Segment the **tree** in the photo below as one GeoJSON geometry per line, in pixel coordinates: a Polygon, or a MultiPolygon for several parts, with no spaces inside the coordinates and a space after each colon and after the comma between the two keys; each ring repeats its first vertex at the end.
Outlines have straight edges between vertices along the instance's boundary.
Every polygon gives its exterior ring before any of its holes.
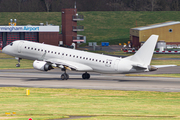
{"type": "Polygon", "coordinates": [[[154,11],[154,9],[156,5],[157,1],[155,0],[151,0],[151,11],[154,11]]]}
{"type": "Polygon", "coordinates": [[[50,7],[53,1],[54,0],[44,0],[46,7],[47,12],[49,12],[50,11],[50,7]]]}
{"type": "Polygon", "coordinates": [[[21,4],[23,0],[17,0],[18,7],[18,11],[21,12],[21,4]]]}
{"type": "Polygon", "coordinates": [[[173,10],[178,11],[179,9],[179,0],[173,0],[172,3],[171,7],[172,9],[173,10]]]}

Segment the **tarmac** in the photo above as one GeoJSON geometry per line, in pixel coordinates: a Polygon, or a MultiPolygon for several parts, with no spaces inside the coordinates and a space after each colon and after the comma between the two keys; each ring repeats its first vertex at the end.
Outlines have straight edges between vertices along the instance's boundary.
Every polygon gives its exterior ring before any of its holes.
{"type": "MultiPolygon", "coordinates": [[[[136,91],[151,91],[172,92],[180,92],[180,78],[176,78],[156,77],[141,77],[127,76],[123,74],[109,74],[89,73],[91,74],[91,78],[87,80],[82,79],[82,73],[78,72],[71,71],[67,71],[70,77],[70,79],[66,80],[62,80],[61,81],[60,76],[63,72],[62,73],[60,69],[54,69],[50,71],[46,72],[42,72],[37,70],[31,69],[12,69],[8,70],[0,70],[0,87],[26,87],[47,88],[60,88],[71,89],[69,88],[78,89],[85,89],[106,90],[115,90],[136,91]]],[[[177,67],[172,67],[164,69],[158,69],[158,71],[152,72],[147,72],[143,74],[163,74],[176,73],[180,74],[180,66],[175,66],[177,67]]]]}

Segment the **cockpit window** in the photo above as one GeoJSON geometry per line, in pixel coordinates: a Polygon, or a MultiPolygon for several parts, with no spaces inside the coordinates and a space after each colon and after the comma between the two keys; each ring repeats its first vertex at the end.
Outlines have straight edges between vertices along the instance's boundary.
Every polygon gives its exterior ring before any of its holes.
{"type": "Polygon", "coordinates": [[[10,46],[14,45],[12,44],[14,43],[10,43],[10,46]]]}

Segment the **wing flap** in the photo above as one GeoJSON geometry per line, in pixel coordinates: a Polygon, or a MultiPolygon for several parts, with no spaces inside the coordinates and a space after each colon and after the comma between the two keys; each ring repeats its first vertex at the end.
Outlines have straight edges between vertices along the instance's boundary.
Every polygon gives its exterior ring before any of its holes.
{"type": "Polygon", "coordinates": [[[56,64],[58,68],[60,65],[67,67],[68,67],[74,70],[79,71],[93,71],[93,69],[91,67],[80,63],[69,61],[65,60],[67,61],[64,60],[58,59],[49,59],[44,61],[49,62],[52,64],[56,64]]]}

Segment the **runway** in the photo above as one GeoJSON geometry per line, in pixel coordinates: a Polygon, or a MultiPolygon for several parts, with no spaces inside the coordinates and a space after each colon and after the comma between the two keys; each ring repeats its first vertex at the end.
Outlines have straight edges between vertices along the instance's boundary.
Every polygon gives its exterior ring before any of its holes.
{"type": "MultiPolygon", "coordinates": [[[[66,80],[62,80],[61,81],[60,76],[63,72],[62,73],[60,69],[56,69],[46,72],[42,72],[37,70],[31,69],[18,69],[14,70],[10,69],[11,70],[0,70],[0,87],[28,87],[49,88],[65,88],[86,89],[95,89],[100,90],[98,89],[107,90],[117,90],[138,91],[151,91],[172,92],[180,92],[180,78],[174,78],[152,77],[129,77],[122,74],[113,74],[115,75],[108,74],[90,73],[92,77],[88,80],[84,80],[81,76],[83,74],[79,72],[67,71],[70,77],[70,79],[66,80]]],[[[173,73],[180,73],[180,68],[178,65],[177,67],[173,67],[164,69],[164,68],[154,72],[149,72],[145,74],[173,73]]]]}

